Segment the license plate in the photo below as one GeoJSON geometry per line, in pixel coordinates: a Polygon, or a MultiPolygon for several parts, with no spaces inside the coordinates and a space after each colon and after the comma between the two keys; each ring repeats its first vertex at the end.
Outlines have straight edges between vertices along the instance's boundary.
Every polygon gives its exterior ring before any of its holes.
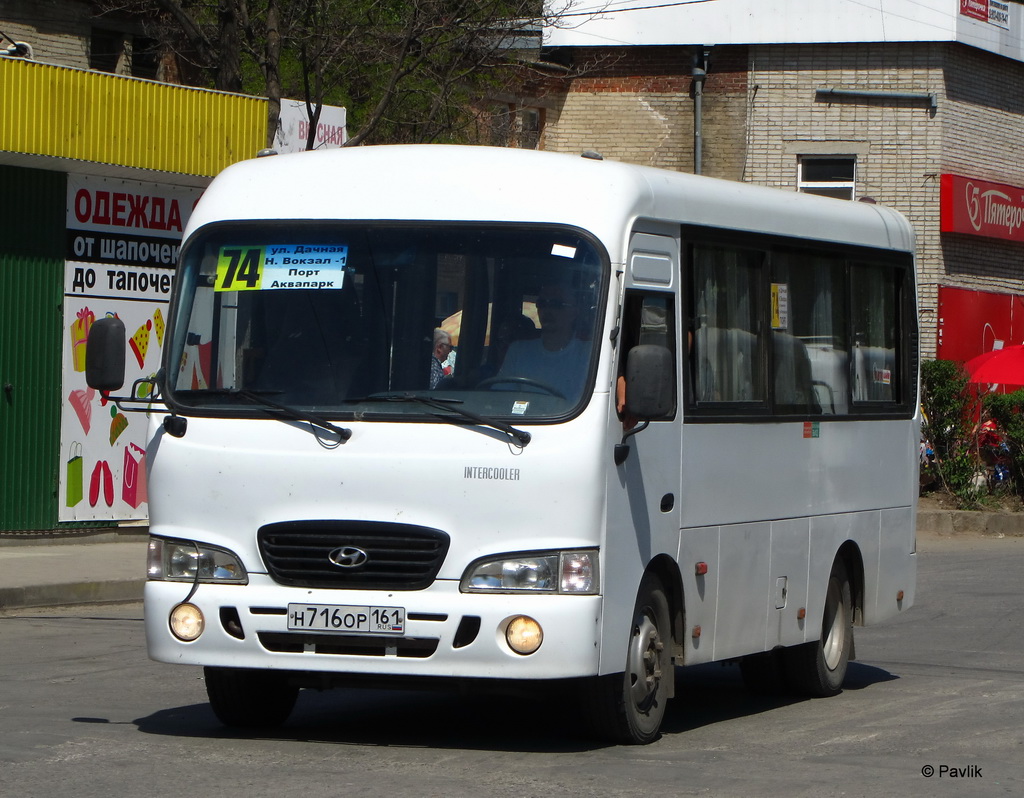
{"type": "Polygon", "coordinates": [[[369,634],[400,635],[405,633],[405,609],[400,607],[360,606],[307,604],[288,604],[288,630],[334,632],[348,634],[369,634]]]}

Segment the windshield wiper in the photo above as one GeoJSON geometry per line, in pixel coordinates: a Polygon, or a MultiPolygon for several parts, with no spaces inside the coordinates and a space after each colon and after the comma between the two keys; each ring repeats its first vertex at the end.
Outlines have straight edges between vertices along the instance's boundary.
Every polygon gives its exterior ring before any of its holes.
{"type": "Polygon", "coordinates": [[[189,392],[194,393],[236,396],[293,420],[303,421],[331,432],[338,436],[342,442],[347,441],[352,435],[351,430],[336,425],[317,414],[282,404],[266,398],[263,393],[246,389],[226,388],[208,388],[189,392]]]}
{"type": "MultiPolygon", "coordinates": [[[[403,392],[405,393],[388,393],[374,394],[361,399],[347,400],[349,402],[415,402],[434,409],[448,411],[462,418],[500,431],[506,434],[524,448],[532,439],[532,435],[527,431],[516,428],[503,422],[473,413],[457,406],[463,404],[463,400],[453,398],[425,396],[417,393],[403,392]]],[[[431,414],[440,419],[452,421],[451,416],[438,414],[431,414]]]]}

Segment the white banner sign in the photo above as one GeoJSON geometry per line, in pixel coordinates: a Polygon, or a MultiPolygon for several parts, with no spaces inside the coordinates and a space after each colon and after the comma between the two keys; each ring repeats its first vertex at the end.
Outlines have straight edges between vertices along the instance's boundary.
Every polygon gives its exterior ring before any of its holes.
{"type": "MultiPolygon", "coordinates": [[[[281,99],[279,127],[274,142],[274,149],[279,153],[306,151],[310,124],[306,103],[302,101],[281,99]]],[[[335,148],[342,147],[347,140],[346,113],[345,107],[322,106],[313,145],[313,149],[335,148]]]]}

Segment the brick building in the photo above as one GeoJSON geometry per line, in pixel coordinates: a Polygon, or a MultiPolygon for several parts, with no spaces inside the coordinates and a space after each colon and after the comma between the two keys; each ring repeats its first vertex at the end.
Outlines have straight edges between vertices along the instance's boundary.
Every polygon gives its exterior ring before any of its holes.
{"type": "Polygon", "coordinates": [[[18,41],[26,42],[32,49],[32,57],[69,67],[101,71],[127,76],[178,82],[169,71],[176,69],[174,60],[161,50],[156,42],[146,36],[140,22],[124,14],[100,12],[99,4],[85,0],[0,0],[0,30],[7,39],[0,44],[0,51],[18,41]]]}
{"type": "Polygon", "coordinates": [[[1017,0],[820,0],[812,4],[790,0],[716,0],[712,2],[656,4],[617,1],[592,18],[576,3],[573,24],[547,30],[542,59],[566,72],[538,89],[542,148],[570,152],[596,150],[609,158],[850,199],[870,198],[903,211],[917,229],[923,355],[963,360],[1003,343],[1024,343],[1024,233],[1015,221],[1024,213],[1024,8],[1017,0]],[[982,207],[993,219],[984,223],[969,209],[982,207]]]}

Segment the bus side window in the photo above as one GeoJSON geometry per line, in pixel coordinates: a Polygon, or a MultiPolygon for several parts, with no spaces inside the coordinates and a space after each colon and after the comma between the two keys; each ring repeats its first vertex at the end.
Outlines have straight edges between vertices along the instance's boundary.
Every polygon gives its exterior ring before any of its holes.
{"type": "Polygon", "coordinates": [[[697,404],[720,403],[763,405],[766,401],[764,370],[765,354],[761,325],[763,252],[723,246],[695,245],[692,250],[691,317],[693,321],[691,360],[693,394],[697,404]]]}
{"type": "Polygon", "coordinates": [[[774,399],[776,411],[815,414],[819,414],[823,411],[812,379],[810,359],[805,344],[799,339],[785,332],[773,331],[774,379],[774,399]]]}
{"type": "Polygon", "coordinates": [[[623,403],[625,396],[624,391],[626,364],[629,352],[634,347],[640,345],[654,345],[666,347],[672,355],[673,362],[676,362],[676,326],[673,295],[668,293],[630,290],[626,295],[620,341],[620,353],[617,386],[617,407],[621,419],[626,423],[632,421],[625,417],[623,403]]]}
{"type": "Polygon", "coordinates": [[[894,269],[880,264],[855,263],[851,264],[851,281],[853,301],[853,355],[851,364],[853,401],[864,403],[894,403],[899,401],[898,389],[901,383],[897,345],[897,329],[900,316],[900,274],[894,269]]]}
{"type": "Polygon", "coordinates": [[[774,341],[772,369],[773,373],[774,409],[777,414],[812,415],[836,415],[848,412],[847,387],[848,358],[845,260],[838,255],[809,252],[779,250],[772,253],[771,284],[771,323],[774,341]]]}

